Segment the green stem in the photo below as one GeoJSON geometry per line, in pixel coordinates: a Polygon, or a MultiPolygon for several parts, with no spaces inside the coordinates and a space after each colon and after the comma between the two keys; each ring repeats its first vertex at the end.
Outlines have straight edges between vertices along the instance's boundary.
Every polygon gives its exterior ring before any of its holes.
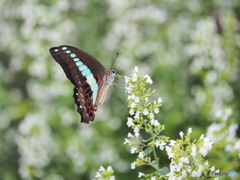
{"type": "Polygon", "coordinates": [[[157,155],[155,147],[153,149],[153,153],[156,164],[157,168],[158,171],[159,168],[159,159],[157,155]]]}
{"type": "MultiPolygon", "coordinates": [[[[159,168],[159,159],[157,155],[155,145],[153,147],[153,153],[155,161],[157,167],[157,171],[159,168]]],[[[155,136],[153,129],[153,125],[151,125],[151,133],[152,131],[151,135],[153,136],[154,143],[156,141],[155,136]]]]}

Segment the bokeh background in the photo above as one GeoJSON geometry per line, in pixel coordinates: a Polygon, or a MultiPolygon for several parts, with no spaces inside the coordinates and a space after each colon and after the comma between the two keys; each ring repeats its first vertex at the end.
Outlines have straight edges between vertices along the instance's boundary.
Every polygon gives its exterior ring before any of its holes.
{"type": "MultiPolygon", "coordinates": [[[[32,179],[59,180],[67,179],[76,180],[84,180],[93,179],[100,165],[106,166],[111,165],[115,171],[116,179],[127,180],[137,179],[137,171],[145,172],[152,171],[147,167],[140,169],[130,170],[130,164],[136,156],[129,153],[129,147],[123,145],[124,139],[130,130],[126,124],[128,115],[127,98],[124,88],[124,79],[118,79],[119,86],[112,86],[109,91],[105,103],[99,108],[95,121],[89,125],[81,124],[72,96],[73,86],[65,76],[60,66],[54,61],[49,53],[49,48],[65,44],[76,46],[96,57],[108,70],[117,51],[120,54],[114,66],[118,74],[124,76],[130,74],[136,65],[141,73],[150,75],[154,81],[151,87],[157,90],[154,98],[163,97],[163,105],[157,119],[166,126],[165,134],[173,139],[179,138],[179,131],[185,131],[191,126],[193,130],[193,138],[198,138],[202,134],[208,134],[215,142],[214,148],[208,156],[210,165],[214,166],[222,172],[229,172],[234,171],[240,173],[239,157],[240,149],[239,132],[240,86],[239,58],[240,52],[240,0],[211,0],[207,1],[193,0],[87,0],[0,0],[0,179],[7,180],[28,180],[32,179]]],[[[161,159],[161,167],[168,166],[169,162],[164,152],[159,151],[161,159]]]]}

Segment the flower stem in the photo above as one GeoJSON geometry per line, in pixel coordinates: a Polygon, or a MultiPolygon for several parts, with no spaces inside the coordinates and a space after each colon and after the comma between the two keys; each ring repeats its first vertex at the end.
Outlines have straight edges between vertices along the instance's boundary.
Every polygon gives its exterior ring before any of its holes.
{"type": "Polygon", "coordinates": [[[153,151],[153,153],[156,164],[157,170],[159,169],[159,159],[156,152],[156,148],[154,146],[153,151]]]}

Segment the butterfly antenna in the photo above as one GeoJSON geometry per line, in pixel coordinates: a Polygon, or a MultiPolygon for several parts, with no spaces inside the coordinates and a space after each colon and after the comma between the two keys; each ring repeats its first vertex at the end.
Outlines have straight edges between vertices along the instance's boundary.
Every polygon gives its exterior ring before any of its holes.
{"type": "Polygon", "coordinates": [[[111,66],[111,70],[113,66],[116,61],[117,58],[119,53],[117,51],[115,59],[114,58],[113,62],[111,66]]]}

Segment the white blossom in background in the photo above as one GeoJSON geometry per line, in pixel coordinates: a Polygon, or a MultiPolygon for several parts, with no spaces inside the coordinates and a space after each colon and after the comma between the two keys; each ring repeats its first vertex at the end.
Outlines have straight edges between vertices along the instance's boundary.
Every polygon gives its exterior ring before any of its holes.
{"type": "Polygon", "coordinates": [[[35,114],[27,114],[24,119],[23,119],[19,125],[19,133],[15,140],[18,147],[21,158],[19,162],[20,167],[19,170],[20,174],[23,179],[29,179],[31,176],[31,172],[28,167],[33,167],[40,172],[43,172],[43,168],[47,166],[49,163],[52,157],[57,154],[59,150],[57,145],[54,141],[51,136],[51,131],[47,123],[45,118],[39,119],[37,115],[35,114]]]}
{"type": "Polygon", "coordinates": [[[188,131],[188,133],[192,133],[192,128],[189,128],[188,131]]]}

